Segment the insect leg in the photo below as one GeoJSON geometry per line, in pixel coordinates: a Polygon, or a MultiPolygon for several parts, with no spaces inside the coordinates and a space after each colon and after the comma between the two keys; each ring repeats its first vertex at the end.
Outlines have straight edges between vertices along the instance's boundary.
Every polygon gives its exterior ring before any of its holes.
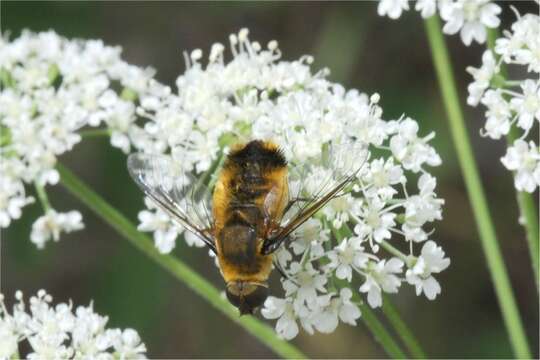
{"type": "Polygon", "coordinates": [[[279,263],[280,262],[274,261],[274,266],[278,271],[282,277],[286,279],[290,279],[288,275],[285,272],[279,263]]]}
{"type": "Polygon", "coordinates": [[[298,197],[289,201],[289,202],[286,206],[283,212],[285,214],[289,211],[294,204],[298,202],[308,202],[312,200],[308,198],[304,198],[298,197]]]}
{"type": "Polygon", "coordinates": [[[287,237],[270,238],[263,244],[262,253],[265,255],[272,253],[278,249],[282,243],[289,239],[289,236],[285,236],[287,237]]]}

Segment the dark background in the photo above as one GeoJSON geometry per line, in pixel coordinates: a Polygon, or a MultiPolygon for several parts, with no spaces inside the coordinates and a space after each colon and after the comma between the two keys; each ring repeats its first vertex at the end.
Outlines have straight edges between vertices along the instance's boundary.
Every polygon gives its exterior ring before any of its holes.
{"type": "MultiPolygon", "coordinates": [[[[326,66],[331,69],[331,79],[367,93],[379,92],[386,118],[397,118],[404,112],[419,121],[422,135],[436,130],[438,136],[432,143],[442,156],[444,165],[432,171],[438,180],[438,194],[446,200],[442,221],[435,223],[435,238],[452,260],[450,268],[438,277],[444,292],[434,301],[415,296],[413,287],[406,286],[392,299],[431,357],[509,357],[513,355],[502,321],[454,150],[441,101],[421,18],[415,11],[409,11],[398,21],[377,17],[375,2],[339,3],[277,3],[101,2],[17,2],[1,1],[2,32],[8,31],[14,39],[24,27],[36,31],[52,29],[64,36],[103,39],[106,44],[123,46],[123,58],[133,64],[156,67],[158,80],[173,86],[177,76],[184,71],[182,51],[200,47],[207,51],[215,41],[227,43],[227,35],[245,26],[251,30],[250,38],[263,44],[272,39],[278,40],[285,59],[295,59],[306,53],[315,55],[315,68],[326,66]]],[[[147,345],[150,357],[231,357],[235,358],[274,357],[273,353],[138,251],[58,185],[48,190],[53,206],[59,210],[79,209],[83,213],[86,230],[61,237],[60,243],[48,243],[45,250],[38,250],[29,240],[30,225],[41,212],[38,203],[24,208],[24,216],[3,233],[1,276],[3,292],[11,304],[15,289],[22,289],[27,296],[44,287],[58,302],[73,299],[75,304],[88,304],[92,298],[96,312],[110,316],[109,326],[136,328],[147,345]]],[[[484,122],[483,111],[465,107],[465,114],[502,249],[533,352],[538,355],[538,294],[534,285],[524,231],[517,223],[518,211],[511,177],[499,161],[505,150],[505,143],[479,137],[479,130],[484,122]]],[[[142,206],[141,195],[128,177],[123,153],[109,146],[106,138],[92,138],[81,143],[60,160],[133,221],[142,206]]],[[[370,358],[387,356],[360,321],[356,328],[343,324],[331,335],[301,333],[293,342],[309,356],[321,358],[370,358]]],[[[463,106],[470,77],[465,71],[466,65],[478,66],[484,47],[479,45],[464,46],[457,36],[447,36],[463,106]]],[[[222,280],[205,252],[180,242],[174,253],[218,286],[222,287],[222,280]]],[[[503,3],[503,24],[506,28],[515,18],[507,3],[503,3]]],[[[514,3],[521,13],[538,11],[532,2],[514,3]]]]}

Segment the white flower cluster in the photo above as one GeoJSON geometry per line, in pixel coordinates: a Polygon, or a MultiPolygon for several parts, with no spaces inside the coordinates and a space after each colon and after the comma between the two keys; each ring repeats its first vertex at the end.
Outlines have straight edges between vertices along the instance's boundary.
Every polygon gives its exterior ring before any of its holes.
{"type": "Polygon", "coordinates": [[[18,352],[23,348],[29,351],[25,358],[32,360],[45,359],[140,359],[145,358],[146,348],[136,331],[132,329],[106,329],[108,318],[94,313],[91,303],[88,307],[78,306],[74,312],[72,303],[62,303],[52,306],[52,297],[41,289],[37,294],[29,299],[28,311],[22,293],[18,290],[15,296],[17,300],[10,314],[4,303],[4,295],[0,294],[0,359],[19,358],[22,354],[18,352]]]}
{"type": "MultiPolygon", "coordinates": [[[[487,28],[495,28],[499,26],[500,22],[498,16],[502,9],[496,4],[490,0],[419,0],[414,3],[415,10],[421,13],[422,18],[428,18],[434,15],[438,11],[440,16],[445,22],[443,29],[444,33],[452,35],[459,32],[461,39],[465,45],[469,46],[474,41],[480,43],[484,43],[487,38],[487,28]]],[[[392,19],[398,19],[404,10],[409,10],[409,0],[379,0],[378,9],[379,16],[387,16],[392,19]]]]}
{"type": "MultiPolygon", "coordinates": [[[[141,97],[137,113],[146,119],[143,134],[133,143],[134,147],[146,152],[168,154],[186,171],[195,173],[196,177],[214,179],[216,168],[231,144],[256,139],[270,139],[282,148],[291,167],[307,165],[310,170],[297,177],[290,171],[290,186],[312,194],[317,191],[322,179],[332,178],[335,169],[320,162],[322,152],[331,144],[354,143],[358,152],[352,151],[347,154],[363,167],[352,190],[335,199],[318,214],[297,230],[291,243],[277,252],[276,257],[287,276],[282,282],[285,293],[283,298],[269,297],[262,311],[263,316],[277,320],[276,329],[280,336],[291,339],[299,332],[299,322],[306,331],[332,332],[340,321],[354,325],[360,314],[361,293],[366,293],[368,302],[373,308],[382,305],[382,292],[396,293],[404,282],[414,286],[418,295],[423,293],[432,300],[442,291],[434,276],[448,267],[450,261],[431,238],[430,223],[441,218],[442,200],[435,195],[436,179],[427,172],[429,167],[441,164],[441,158],[429,144],[434,134],[420,135],[417,122],[407,117],[389,121],[383,120],[378,95],[368,96],[356,90],[348,90],[326,79],[327,69],[313,74],[310,68],[312,57],[305,56],[295,61],[283,61],[276,42],[272,41],[265,47],[249,39],[247,29],[229,36],[232,58],[226,62],[225,46],[216,42],[210,49],[207,65],[202,63],[203,53],[199,48],[186,55],[187,71],[177,79],[178,93],[141,97]]],[[[140,230],[153,232],[157,247],[163,254],[171,251],[180,232],[162,212],[148,205],[148,209],[140,213],[140,230]]]]}
{"type": "Polygon", "coordinates": [[[81,128],[104,126],[111,136],[111,144],[127,153],[130,149],[130,137],[136,136],[137,128],[135,124],[135,100],[139,95],[162,90],[152,79],[154,72],[150,69],[142,69],[128,64],[120,59],[121,48],[104,46],[101,41],[66,40],[51,31],[37,34],[25,32],[18,38],[10,41],[5,37],[0,37],[0,228],[7,228],[12,220],[20,218],[23,206],[35,201],[25,190],[25,184],[35,186],[45,210],[45,215],[38,219],[33,227],[31,238],[41,249],[48,240],[58,240],[59,234],[83,228],[81,214],[75,211],[60,213],[55,212],[48,202],[43,186],[57,184],[60,176],[55,168],[57,157],[72,149],[81,139],[81,128]]]}
{"type": "Polygon", "coordinates": [[[517,22],[513,23],[510,31],[504,31],[504,36],[496,40],[494,51],[486,50],[482,57],[482,64],[480,68],[469,67],[467,70],[475,80],[468,86],[469,94],[467,101],[469,105],[476,106],[480,103],[486,107],[486,121],[482,134],[493,139],[498,139],[509,134],[513,127],[520,135],[507,150],[506,154],[501,160],[504,166],[515,173],[515,188],[520,191],[533,192],[540,184],[540,155],[538,145],[534,139],[527,140],[532,128],[540,123],[540,16],[532,14],[518,16],[517,22]],[[506,78],[506,74],[501,74],[501,63],[510,67],[512,73],[523,74],[519,80],[506,78]]]}

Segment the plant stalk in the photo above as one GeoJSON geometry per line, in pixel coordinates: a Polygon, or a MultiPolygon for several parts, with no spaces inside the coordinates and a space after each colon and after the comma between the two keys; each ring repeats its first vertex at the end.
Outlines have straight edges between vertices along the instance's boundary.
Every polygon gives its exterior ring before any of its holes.
{"type": "Polygon", "coordinates": [[[357,302],[362,314],[361,318],[370,331],[375,337],[375,338],[382,346],[385,350],[392,358],[397,359],[404,359],[409,358],[403,351],[376,316],[370,307],[361,301],[357,302]]]}
{"type": "Polygon", "coordinates": [[[221,292],[205,279],[180,260],[171,255],[160,254],[157,250],[148,236],[138,231],[135,225],[92,190],[59,162],[56,167],[61,176],[61,182],[69,192],[81,201],[138,249],[194,291],[227,317],[238,324],[281,357],[291,359],[306,358],[306,355],[290,343],[278,338],[273,329],[253,316],[239,316],[238,310],[231,305],[221,294],[221,292]]]}
{"type": "Polygon", "coordinates": [[[461,108],[449,56],[441,29],[439,17],[435,15],[425,20],[425,27],[440,88],[450,127],[451,133],[468,193],[483,248],[503,317],[506,328],[510,337],[510,341],[516,357],[527,358],[531,357],[524,330],[517,307],[504,262],[498,244],[495,229],[491,218],[483,188],[472,151],[461,108]]]}
{"type": "Polygon", "coordinates": [[[387,296],[383,294],[383,304],[382,308],[383,312],[390,323],[394,328],[398,334],[400,338],[407,348],[411,354],[412,358],[419,359],[426,359],[427,356],[421,347],[416,338],[412,333],[410,329],[407,325],[401,318],[398,311],[387,296]]]}

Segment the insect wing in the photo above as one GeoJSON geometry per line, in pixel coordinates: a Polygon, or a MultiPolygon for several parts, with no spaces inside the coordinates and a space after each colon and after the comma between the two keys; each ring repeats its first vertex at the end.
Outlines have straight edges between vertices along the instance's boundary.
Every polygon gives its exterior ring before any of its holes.
{"type": "Polygon", "coordinates": [[[211,232],[212,227],[210,203],[211,195],[207,188],[182,169],[167,155],[153,155],[141,153],[133,153],[128,158],[128,171],[137,184],[148,197],[175,222],[198,237],[215,252],[215,247],[211,232]]]}
{"type": "Polygon", "coordinates": [[[318,162],[312,162],[291,167],[289,171],[289,203],[284,218],[285,225],[266,241],[263,247],[263,253],[267,254],[277,250],[282,242],[295,230],[332,200],[343,195],[350,185],[354,183],[367,158],[367,152],[365,147],[348,142],[338,145],[334,144],[324,149],[318,162]]]}

